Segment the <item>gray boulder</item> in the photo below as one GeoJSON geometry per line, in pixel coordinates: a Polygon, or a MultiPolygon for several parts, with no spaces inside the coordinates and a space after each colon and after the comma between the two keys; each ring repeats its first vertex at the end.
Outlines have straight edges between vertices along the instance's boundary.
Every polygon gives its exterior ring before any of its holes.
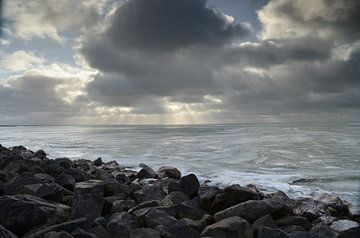
{"type": "Polygon", "coordinates": [[[90,180],[83,182],[77,183],[74,190],[73,209],[73,218],[85,217],[91,222],[96,218],[100,216],[103,208],[104,202],[103,196],[104,190],[104,183],[99,180],[90,180]]]}
{"type": "Polygon", "coordinates": [[[149,228],[139,228],[130,232],[130,238],[160,238],[160,232],[158,230],[149,228]]]}
{"type": "Polygon", "coordinates": [[[199,202],[200,204],[203,209],[210,210],[212,204],[216,196],[224,191],[215,186],[201,185],[198,191],[199,202]]]}
{"type": "Polygon", "coordinates": [[[107,230],[110,238],[128,238],[131,231],[134,230],[135,226],[135,222],[132,215],[128,213],[117,213],[112,215],[108,224],[107,225],[107,230]]]}
{"type": "Polygon", "coordinates": [[[1,225],[0,226],[0,237],[3,238],[17,238],[17,236],[10,231],[6,229],[6,228],[1,225]]]}
{"type": "Polygon", "coordinates": [[[239,217],[230,217],[225,219],[211,225],[207,226],[201,234],[201,236],[207,236],[215,238],[248,238],[252,237],[252,232],[250,226],[250,224],[245,220],[239,217]]]}
{"type": "Polygon", "coordinates": [[[306,218],[299,216],[286,216],[280,219],[276,220],[276,224],[280,227],[288,226],[291,225],[295,225],[303,227],[306,231],[307,230],[311,229],[312,226],[310,222],[306,218]]]}
{"type": "Polygon", "coordinates": [[[194,197],[198,194],[198,190],[200,186],[200,184],[197,178],[194,174],[188,174],[190,175],[183,176],[180,180],[180,184],[181,190],[192,198],[194,197]]]}
{"type": "Polygon", "coordinates": [[[67,232],[63,231],[58,232],[52,231],[53,232],[49,232],[43,235],[43,238],[73,238],[73,236],[67,232]]]}
{"type": "Polygon", "coordinates": [[[258,234],[258,238],[290,238],[288,234],[285,232],[279,229],[267,227],[260,227],[258,234]]]}
{"type": "Polygon", "coordinates": [[[153,169],[148,166],[144,164],[142,164],[138,165],[142,168],[137,174],[136,177],[140,179],[153,178],[157,178],[158,175],[157,174],[153,169]]]}
{"type": "Polygon", "coordinates": [[[180,179],[181,177],[181,173],[177,168],[169,166],[163,166],[159,168],[157,172],[161,178],[167,177],[175,179],[180,179]]]}

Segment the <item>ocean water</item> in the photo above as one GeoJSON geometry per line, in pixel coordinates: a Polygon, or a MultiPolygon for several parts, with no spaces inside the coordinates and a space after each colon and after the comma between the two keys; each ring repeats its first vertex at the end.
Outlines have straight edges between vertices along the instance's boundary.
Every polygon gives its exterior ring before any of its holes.
{"type": "Polygon", "coordinates": [[[7,146],[23,145],[33,150],[43,149],[48,153],[50,158],[63,157],[93,159],[100,157],[106,161],[115,160],[122,165],[136,168],[140,162],[144,163],[156,169],[163,165],[170,165],[178,167],[184,174],[193,172],[198,175],[201,180],[211,180],[212,183],[223,186],[236,183],[243,185],[254,184],[266,191],[282,190],[292,196],[317,196],[325,192],[338,196],[352,204],[352,211],[360,211],[360,123],[293,123],[291,124],[234,124],[228,125],[142,126],[0,126],[0,144],[7,146]]]}

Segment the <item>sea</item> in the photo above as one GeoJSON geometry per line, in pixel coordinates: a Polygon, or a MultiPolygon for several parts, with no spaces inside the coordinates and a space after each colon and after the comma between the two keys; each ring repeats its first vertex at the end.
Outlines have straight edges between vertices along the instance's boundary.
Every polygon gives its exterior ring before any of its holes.
{"type": "Polygon", "coordinates": [[[266,193],[281,190],[293,197],[317,197],[324,193],[332,194],[339,197],[350,204],[353,212],[359,213],[360,207],[360,123],[338,122],[334,123],[278,123],[206,125],[125,125],[71,126],[0,126],[0,144],[9,147],[19,145],[23,145],[34,151],[40,149],[45,150],[50,158],[67,157],[71,159],[95,159],[100,157],[105,161],[115,160],[121,165],[138,170],[139,163],[144,163],[156,169],[164,165],[174,166],[180,169],[184,174],[195,173],[201,181],[209,180],[213,184],[224,186],[235,184],[245,185],[254,184],[266,193]]]}

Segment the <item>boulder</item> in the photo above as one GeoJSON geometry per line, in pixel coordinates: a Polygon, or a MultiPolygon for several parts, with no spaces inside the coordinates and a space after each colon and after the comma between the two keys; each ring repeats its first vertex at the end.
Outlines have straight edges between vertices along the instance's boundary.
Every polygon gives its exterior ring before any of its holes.
{"type": "Polygon", "coordinates": [[[77,183],[74,190],[73,209],[73,217],[76,218],[85,217],[91,222],[97,217],[101,216],[102,211],[104,203],[103,195],[104,191],[104,183],[99,180],[91,180],[83,182],[77,183]]]}
{"type": "Polygon", "coordinates": [[[31,195],[51,201],[62,203],[63,201],[64,196],[73,194],[72,193],[72,192],[62,187],[53,181],[52,183],[47,183],[31,184],[23,186],[23,188],[19,193],[23,194],[27,194],[31,195]]]}
{"type": "Polygon", "coordinates": [[[74,167],[74,165],[72,161],[68,158],[56,158],[54,161],[54,162],[62,167],[67,170],[74,167]]]}
{"type": "Polygon", "coordinates": [[[280,219],[276,220],[276,224],[280,227],[282,227],[291,225],[295,225],[303,227],[305,230],[309,230],[312,226],[310,222],[306,218],[299,216],[286,216],[280,219]]]}
{"type": "Polygon", "coordinates": [[[76,182],[82,182],[93,179],[93,177],[91,175],[84,171],[80,169],[76,168],[72,168],[67,170],[64,172],[74,178],[76,182]]]}
{"type": "Polygon", "coordinates": [[[271,198],[262,200],[250,200],[231,207],[226,209],[219,212],[214,215],[215,220],[218,221],[227,218],[227,217],[238,216],[246,219],[247,221],[252,222],[261,217],[269,214],[273,215],[273,214],[277,215],[279,214],[283,215],[289,212],[291,207],[290,200],[286,197],[280,196],[276,196],[271,198]]]}
{"type": "Polygon", "coordinates": [[[190,199],[188,195],[183,192],[179,191],[173,191],[162,200],[161,204],[166,206],[177,205],[182,203],[190,199]]]}
{"type": "Polygon", "coordinates": [[[343,232],[350,229],[355,228],[360,226],[360,224],[354,221],[350,220],[342,219],[343,220],[338,220],[332,223],[332,225],[330,227],[334,230],[338,232],[343,232]]]}
{"type": "Polygon", "coordinates": [[[245,220],[239,217],[230,217],[225,219],[211,225],[207,226],[201,234],[201,236],[207,236],[215,238],[229,238],[250,237],[252,236],[252,232],[250,226],[250,224],[245,220]]]}
{"type": "Polygon", "coordinates": [[[337,232],[328,226],[320,223],[312,227],[310,231],[313,234],[315,234],[322,238],[335,238],[339,237],[339,236],[338,232],[337,232]]]}
{"type": "Polygon", "coordinates": [[[159,231],[154,229],[148,228],[139,228],[130,232],[130,238],[161,238],[160,233],[159,231]]]}
{"type": "Polygon", "coordinates": [[[159,201],[155,200],[150,200],[152,201],[146,201],[134,206],[127,211],[130,213],[131,213],[137,210],[145,208],[155,207],[159,206],[159,201]]]}
{"type": "Polygon", "coordinates": [[[102,158],[101,157],[97,158],[97,159],[93,161],[93,164],[96,166],[101,166],[103,163],[102,158]]]}
{"type": "Polygon", "coordinates": [[[161,178],[167,177],[175,179],[180,179],[181,177],[181,173],[177,168],[169,166],[163,166],[159,168],[157,172],[161,178]]]}
{"type": "Polygon", "coordinates": [[[270,215],[266,215],[262,217],[253,222],[252,227],[253,230],[255,235],[258,233],[259,228],[264,226],[267,227],[276,228],[277,226],[275,222],[271,216],[270,215]]]}
{"type": "Polygon", "coordinates": [[[192,198],[196,196],[197,195],[200,184],[197,178],[194,174],[188,174],[190,175],[183,176],[180,180],[180,184],[181,190],[192,198]]]}
{"type": "Polygon", "coordinates": [[[147,184],[145,185],[140,189],[133,192],[132,191],[132,196],[134,200],[138,203],[151,200],[157,200],[161,201],[165,196],[166,195],[162,188],[161,188],[160,184],[156,183],[154,184],[147,184]]]}
{"type": "Polygon", "coordinates": [[[118,200],[114,202],[113,201],[112,210],[111,208],[111,213],[116,213],[116,212],[120,213],[124,211],[128,211],[131,208],[135,206],[136,206],[136,202],[133,200],[118,200]]]}
{"type": "Polygon", "coordinates": [[[256,192],[247,188],[242,187],[238,185],[232,185],[230,186],[225,188],[223,193],[216,195],[216,196],[213,202],[212,202],[210,210],[214,213],[215,213],[224,209],[235,205],[249,200],[259,200],[260,198],[259,194],[256,192]]]}
{"type": "Polygon", "coordinates": [[[215,186],[201,185],[198,191],[199,202],[202,208],[208,210],[210,210],[211,205],[213,202],[216,196],[217,195],[221,193],[222,193],[223,190],[215,186]]]}
{"type": "Polygon", "coordinates": [[[98,237],[94,234],[84,230],[80,228],[78,228],[74,230],[71,234],[74,238],[96,238],[98,237]]]}
{"type": "Polygon", "coordinates": [[[51,176],[45,173],[36,173],[35,175],[34,173],[34,177],[38,179],[42,182],[47,183],[51,183],[55,181],[55,179],[51,176]]]}
{"type": "Polygon", "coordinates": [[[13,178],[5,183],[4,186],[3,190],[4,194],[9,195],[15,195],[21,192],[23,189],[25,185],[36,184],[40,184],[42,183],[41,179],[38,178],[34,176],[27,172],[25,172],[13,178]]]}
{"type": "Polygon", "coordinates": [[[63,231],[57,232],[51,231],[53,232],[49,232],[43,235],[43,238],[73,238],[73,236],[67,232],[63,231]]]}
{"type": "Polygon", "coordinates": [[[117,172],[113,172],[112,175],[118,183],[123,184],[125,184],[129,182],[130,181],[129,179],[124,172],[120,172],[116,171],[117,172]]]}
{"type": "Polygon", "coordinates": [[[107,171],[109,173],[117,172],[125,170],[123,169],[125,168],[121,166],[115,161],[108,161],[110,162],[105,162],[101,167],[101,169],[103,169],[107,171]]]}
{"type": "Polygon", "coordinates": [[[57,224],[50,226],[45,226],[45,227],[41,229],[36,231],[37,232],[32,232],[26,235],[27,238],[36,238],[41,237],[46,234],[52,232],[56,232],[65,231],[70,233],[74,231],[75,229],[80,228],[86,228],[88,225],[87,219],[85,218],[78,218],[80,219],[71,220],[63,223],[57,224]]]}
{"type": "Polygon", "coordinates": [[[320,201],[315,200],[311,198],[302,198],[304,199],[299,199],[295,201],[295,203],[293,207],[293,213],[298,216],[302,216],[307,218],[311,221],[312,221],[320,217],[325,215],[327,216],[331,216],[335,212],[336,214],[336,209],[332,208],[324,203],[320,201]]]}
{"type": "Polygon", "coordinates": [[[135,228],[135,222],[132,215],[128,213],[117,213],[112,215],[107,226],[107,230],[110,238],[125,238],[129,237],[129,233],[135,228]]]}
{"type": "Polygon", "coordinates": [[[153,178],[157,178],[158,175],[157,174],[153,169],[148,166],[144,164],[142,164],[138,165],[142,168],[137,174],[136,177],[140,179],[153,178]]]}
{"type": "Polygon", "coordinates": [[[3,238],[17,238],[17,236],[10,231],[6,229],[6,228],[1,225],[0,226],[0,237],[3,238]]]}
{"type": "Polygon", "coordinates": [[[113,206],[113,203],[118,200],[124,200],[128,197],[127,196],[126,194],[115,194],[117,195],[109,196],[104,198],[104,204],[102,214],[110,214],[113,206]]]}
{"type": "Polygon", "coordinates": [[[8,195],[0,197],[0,223],[7,229],[19,236],[21,236],[35,227],[43,225],[49,221],[55,222],[59,222],[63,221],[69,217],[70,211],[70,207],[60,204],[51,202],[38,198],[34,197],[30,195],[25,195],[7,196],[8,195]]]}
{"type": "Polygon", "coordinates": [[[202,218],[206,213],[206,212],[202,210],[189,207],[183,204],[177,204],[179,205],[160,207],[158,207],[158,209],[166,212],[170,215],[175,217],[178,219],[185,218],[189,218],[193,220],[197,220],[202,218]]]}
{"type": "Polygon", "coordinates": [[[258,232],[258,238],[290,238],[288,234],[285,232],[279,229],[267,227],[260,227],[260,228],[258,232]]]}
{"type": "Polygon", "coordinates": [[[63,173],[61,173],[55,178],[55,182],[65,188],[71,191],[73,191],[76,183],[75,179],[71,176],[67,174],[63,173]]]}

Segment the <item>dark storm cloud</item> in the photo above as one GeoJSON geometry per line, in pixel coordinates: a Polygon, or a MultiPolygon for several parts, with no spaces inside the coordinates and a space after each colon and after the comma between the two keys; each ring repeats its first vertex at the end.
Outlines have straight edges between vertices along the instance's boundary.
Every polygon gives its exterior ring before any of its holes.
{"type": "Polygon", "coordinates": [[[206,0],[131,0],[124,3],[121,7],[117,9],[114,15],[113,23],[109,28],[106,33],[115,47],[124,48],[128,47],[143,50],[165,51],[172,50],[194,46],[215,46],[224,44],[235,38],[242,37],[248,33],[248,30],[240,25],[236,25],[227,21],[224,16],[206,7],[206,0]]]}

